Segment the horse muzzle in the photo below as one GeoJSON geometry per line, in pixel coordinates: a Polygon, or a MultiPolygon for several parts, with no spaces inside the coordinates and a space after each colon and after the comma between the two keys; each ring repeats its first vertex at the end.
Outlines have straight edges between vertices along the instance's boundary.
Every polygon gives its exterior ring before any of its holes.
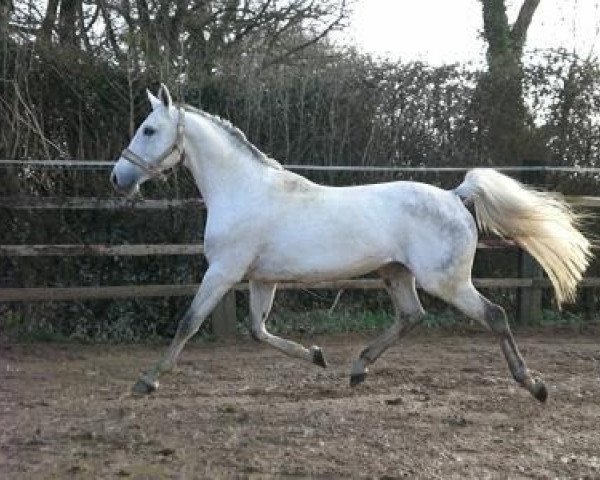
{"type": "Polygon", "coordinates": [[[122,195],[127,196],[131,196],[139,191],[139,178],[128,171],[123,172],[118,170],[117,165],[113,169],[110,175],[110,182],[116,192],[122,195]]]}

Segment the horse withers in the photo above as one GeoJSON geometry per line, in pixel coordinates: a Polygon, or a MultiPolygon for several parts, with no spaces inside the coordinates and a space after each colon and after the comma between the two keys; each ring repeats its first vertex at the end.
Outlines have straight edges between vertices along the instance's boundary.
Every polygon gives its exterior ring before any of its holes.
{"type": "Polygon", "coordinates": [[[137,393],[148,393],[158,388],[158,376],[172,368],[186,341],[195,333],[223,296],[245,277],[249,282],[252,336],[290,355],[326,367],[323,351],[315,345],[309,348],[269,333],[265,326],[278,281],[313,282],[346,278],[376,272],[382,277],[395,311],[395,324],[358,354],[351,367],[350,383],[355,386],[365,379],[367,368],[391,345],[420,321],[425,313],[417,296],[416,285],[457,308],[496,333],[514,379],[540,401],[547,400],[545,383],[531,375],[511,333],[504,310],[481,295],[472,284],[471,272],[479,230],[510,238],[534,256],[551,279],[558,305],[575,298],[576,288],[591,258],[590,243],[577,229],[577,217],[562,200],[530,188],[491,169],[472,169],[457,188],[447,191],[426,184],[405,181],[346,187],[332,187],[316,184],[288,170],[252,145],[242,132],[228,122],[190,106],[174,104],[167,88],[162,84],[156,97],[148,92],[152,109],[115,165],[110,178],[115,190],[128,196],[136,192],[143,181],[160,176],[181,163],[191,171],[208,210],[204,239],[205,253],[209,266],[189,309],[181,319],[174,340],[157,364],[142,374],[133,389],[137,393]],[[475,219],[466,206],[473,205],[475,219]]]}

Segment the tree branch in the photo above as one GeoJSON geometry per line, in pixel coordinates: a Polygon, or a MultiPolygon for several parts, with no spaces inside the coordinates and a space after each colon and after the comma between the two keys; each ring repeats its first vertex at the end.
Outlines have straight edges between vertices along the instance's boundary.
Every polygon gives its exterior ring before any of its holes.
{"type": "Polygon", "coordinates": [[[123,57],[121,49],[118,43],[116,35],[113,26],[111,18],[104,0],[98,0],[98,5],[102,14],[103,19],[105,26],[107,39],[112,49],[115,56],[119,61],[123,61],[123,57]]]}
{"type": "Polygon", "coordinates": [[[307,48],[312,45],[317,43],[340,25],[345,18],[345,12],[346,2],[343,0],[341,6],[338,16],[325,27],[320,33],[285,52],[268,61],[261,66],[261,70],[264,70],[272,66],[282,62],[286,59],[307,48]]]}
{"type": "Polygon", "coordinates": [[[511,29],[511,37],[515,46],[520,52],[523,48],[526,40],[527,31],[531,23],[534,14],[541,0],[525,0],[519,12],[518,17],[511,29]]]}

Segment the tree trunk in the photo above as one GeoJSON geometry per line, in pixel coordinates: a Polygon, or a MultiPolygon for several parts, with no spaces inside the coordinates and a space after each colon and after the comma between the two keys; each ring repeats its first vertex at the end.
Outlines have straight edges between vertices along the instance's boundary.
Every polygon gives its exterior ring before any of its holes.
{"type": "MultiPolygon", "coordinates": [[[[536,136],[528,128],[529,113],[524,103],[522,55],[528,28],[540,0],[524,0],[517,19],[511,28],[506,13],[505,0],[483,0],[484,36],[488,44],[487,56],[488,72],[483,78],[480,87],[485,112],[488,117],[488,149],[493,165],[512,164],[528,166],[541,162],[547,155],[545,145],[539,143],[536,136]]],[[[540,289],[525,289],[520,291],[519,298],[518,319],[520,323],[538,323],[541,318],[542,297],[540,289]]],[[[529,254],[523,251],[520,256],[519,263],[520,276],[537,278],[543,275],[541,268],[529,254]]],[[[531,184],[536,180],[523,173],[521,180],[531,184]]]]}
{"type": "Polygon", "coordinates": [[[12,0],[0,0],[0,40],[6,38],[8,31],[8,27],[10,16],[12,12],[13,8],[12,0]]]}
{"type": "Polygon", "coordinates": [[[527,30],[540,0],[525,0],[520,10],[518,18],[511,28],[506,13],[505,0],[482,0],[484,27],[484,37],[488,44],[487,56],[488,72],[482,79],[480,87],[481,98],[485,112],[488,117],[488,148],[493,164],[502,164],[527,161],[530,155],[529,134],[527,128],[528,114],[523,95],[523,69],[521,61],[527,30]]]}
{"type": "Polygon", "coordinates": [[[48,0],[47,4],[46,13],[42,22],[40,28],[38,32],[36,41],[43,44],[48,45],[51,43],[52,37],[52,33],[55,27],[57,15],[59,0],[48,0]]]}
{"type": "Polygon", "coordinates": [[[61,0],[60,7],[60,13],[58,25],[58,30],[59,44],[62,46],[73,47],[77,47],[77,13],[79,10],[78,2],[81,0],[61,0]]]}

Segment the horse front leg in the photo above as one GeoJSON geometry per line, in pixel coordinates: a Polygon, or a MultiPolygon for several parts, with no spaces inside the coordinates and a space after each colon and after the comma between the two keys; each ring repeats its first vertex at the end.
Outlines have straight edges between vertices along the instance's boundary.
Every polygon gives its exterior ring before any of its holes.
{"type": "Polygon", "coordinates": [[[199,289],[186,313],[180,320],[176,334],[167,350],[154,367],[142,373],[140,377],[133,387],[133,392],[139,394],[146,394],[155,391],[158,387],[158,377],[163,373],[170,371],[175,365],[177,359],[185,344],[197,331],[224,295],[242,278],[243,274],[233,275],[230,270],[216,266],[211,266],[206,272],[199,289]]]}
{"type": "Polygon", "coordinates": [[[276,288],[276,284],[250,281],[249,285],[250,299],[250,311],[252,323],[251,328],[251,333],[254,339],[258,341],[263,341],[285,353],[290,356],[300,358],[325,368],[327,364],[321,349],[317,346],[313,346],[308,349],[297,343],[274,335],[268,332],[265,325],[266,320],[271,309],[276,288]]]}

